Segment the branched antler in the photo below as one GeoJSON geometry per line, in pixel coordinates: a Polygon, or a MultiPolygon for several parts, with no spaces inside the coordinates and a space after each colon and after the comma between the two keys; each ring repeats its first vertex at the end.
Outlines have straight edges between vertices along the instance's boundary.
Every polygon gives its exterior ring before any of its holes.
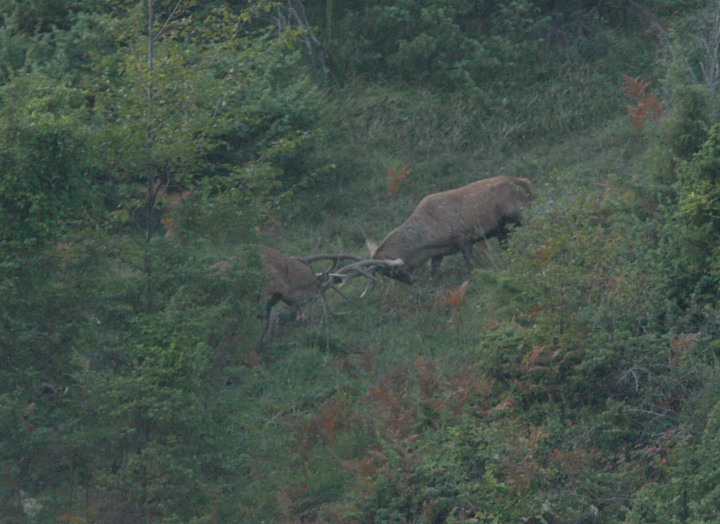
{"type": "MultiPolygon", "coordinates": [[[[379,268],[402,264],[401,260],[396,261],[384,260],[364,260],[358,256],[350,254],[320,254],[301,257],[287,256],[271,248],[260,246],[260,253],[269,274],[262,287],[267,298],[266,311],[266,327],[256,347],[262,348],[273,329],[273,319],[271,312],[274,305],[281,301],[290,306],[307,310],[319,297],[323,302],[327,312],[337,314],[331,308],[325,294],[331,288],[349,303],[351,301],[338,288],[358,276],[363,276],[368,280],[361,297],[370,289],[372,282],[378,280],[374,275],[379,268]],[[330,267],[323,271],[317,273],[310,264],[321,261],[331,261],[330,267]],[[353,261],[343,266],[340,265],[347,260],[353,261]]],[[[228,263],[224,262],[213,265],[212,269],[221,272],[227,268],[228,263]]]]}
{"type": "Polygon", "coordinates": [[[363,258],[356,255],[344,253],[337,254],[329,253],[322,254],[319,254],[302,257],[296,257],[307,264],[312,264],[321,261],[331,261],[332,265],[327,270],[320,272],[315,272],[319,279],[320,278],[333,272],[337,269],[340,264],[340,262],[346,260],[361,261],[363,258]]]}
{"type": "Polygon", "coordinates": [[[375,274],[379,269],[386,268],[397,267],[404,264],[403,259],[387,260],[382,260],[370,259],[368,260],[361,260],[343,267],[336,272],[329,275],[331,278],[336,291],[342,295],[337,288],[344,285],[352,279],[362,276],[366,278],[366,285],[360,297],[364,297],[372,286],[372,283],[380,280],[375,274]]]}
{"type": "MultiPolygon", "coordinates": [[[[362,261],[362,257],[356,255],[344,253],[324,253],[302,257],[296,257],[300,260],[309,265],[322,261],[331,261],[331,266],[321,272],[315,272],[320,292],[320,296],[324,302],[325,306],[330,313],[338,314],[331,309],[324,293],[330,288],[348,302],[352,301],[338,288],[345,282],[338,282],[337,274],[345,268],[352,266],[353,263],[341,267],[341,262],[349,260],[358,263],[362,261]]],[[[360,296],[364,296],[365,292],[360,296]]]]}

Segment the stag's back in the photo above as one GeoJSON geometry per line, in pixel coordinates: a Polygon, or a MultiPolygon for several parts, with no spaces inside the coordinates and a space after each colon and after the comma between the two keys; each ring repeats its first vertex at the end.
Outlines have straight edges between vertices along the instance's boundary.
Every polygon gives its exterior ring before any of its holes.
{"type": "Polygon", "coordinates": [[[426,196],[406,222],[406,224],[418,223],[424,225],[427,233],[426,241],[428,245],[436,245],[466,241],[472,242],[495,235],[497,229],[508,223],[521,223],[523,208],[529,203],[532,187],[529,179],[504,176],[500,176],[475,182],[459,188],[426,196]]]}
{"type": "Polygon", "coordinates": [[[463,187],[429,195],[422,199],[414,211],[404,223],[389,234],[374,253],[374,259],[402,259],[411,270],[430,258],[457,252],[460,245],[479,241],[499,234],[508,223],[521,224],[523,209],[531,200],[532,186],[528,179],[506,176],[500,176],[474,182],[463,187]]]}

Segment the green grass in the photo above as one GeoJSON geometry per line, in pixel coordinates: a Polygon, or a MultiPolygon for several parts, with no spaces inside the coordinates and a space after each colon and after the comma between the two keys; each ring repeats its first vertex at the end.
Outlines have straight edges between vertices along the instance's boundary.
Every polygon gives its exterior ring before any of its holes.
{"type": "MultiPolygon", "coordinates": [[[[424,195],[500,174],[528,177],[534,182],[536,197],[529,215],[530,224],[515,235],[507,252],[492,242],[477,272],[468,272],[460,256],[445,258],[440,283],[431,282],[426,268],[419,269],[415,287],[388,281],[360,299],[357,281],[351,304],[332,296],[333,308],[345,314],[328,316],[318,304],[312,322],[285,326],[262,355],[262,366],[238,372],[241,419],[266,422],[245,432],[246,452],[253,471],[272,472],[243,490],[250,506],[245,520],[358,522],[365,519],[432,522],[427,501],[461,507],[463,500],[482,500],[524,517],[540,514],[549,499],[557,518],[579,519],[589,507],[607,499],[606,522],[622,515],[622,503],[611,501],[634,484],[613,461],[598,455],[598,448],[620,456],[636,443],[638,428],[626,420],[615,427],[604,427],[606,383],[625,334],[604,335],[601,314],[616,303],[632,312],[634,301],[612,294],[595,281],[605,268],[591,256],[608,257],[604,243],[591,244],[600,230],[591,221],[633,206],[624,200],[640,173],[638,166],[648,140],[627,122],[619,76],[582,67],[567,71],[567,76],[497,100],[491,107],[484,100],[421,89],[361,85],[327,97],[324,143],[312,162],[329,167],[326,178],[299,194],[269,241],[289,255],[344,251],[366,257],[365,237],[378,241],[406,218],[424,195]],[[557,312],[542,301],[571,305],[586,299],[580,280],[597,299],[584,311],[557,312]],[[387,189],[389,168],[412,170],[395,197],[387,189]],[[442,297],[468,280],[467,293],[456,308],[442,297]],[[478,477],[455,452],[462,448],[467,460],[485,464],[486,472],[478,477]],[[532,438],[536,456],[524,461],[521,448],[532,438]],[[606,472],[596,478],[582,468],[589,460],[606,472]],[[558,250],[558,261],[542,259],[546,245],[558,250]],[[466,449],[475,433],[489,448],[466,449]],[[595,249],[584,252],[574,244],[576,237],[595,249]],[[600,384],[582,389],[597,373],[600,384]],[[437,471],[436,477],[422,477],[424,471],[437,471]],[[528,491],[523,497],[515,488],[518,484],[528,491]]],[[[609,268],[633,275],[631,266],[609,268]]]]}

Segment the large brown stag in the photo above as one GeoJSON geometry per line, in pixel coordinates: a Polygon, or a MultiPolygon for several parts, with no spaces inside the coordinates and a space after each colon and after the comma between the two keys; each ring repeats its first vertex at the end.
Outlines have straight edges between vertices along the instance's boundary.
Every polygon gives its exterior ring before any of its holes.
{"type": "Polygon", "coordinates": [[[431,273],[434,278],[438,276],[441,262],[445,256],[461,252],[469,268],[474,268],[472,249],[473,244],[497,236],[502,243],[506,242],[509,225],[522,225],[524,208],[530,203],[532,192],[532,184],[528,179],[508,176],[500,176],[492,178],[480,180],[460,188],[429,195],[422,199],[415,210],[405,222],[389,234],[373,252],[373,259],[400,259],[402,264],[382,267],[382,272],[393,278],[409,283],[413,281],[412,271],[431,259],[431,273]]]}

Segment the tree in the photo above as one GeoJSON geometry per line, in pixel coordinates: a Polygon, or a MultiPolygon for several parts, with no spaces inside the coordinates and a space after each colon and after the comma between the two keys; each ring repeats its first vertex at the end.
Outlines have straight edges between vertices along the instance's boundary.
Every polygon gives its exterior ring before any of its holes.
{"type": "Polygon", "coordinates": [[[257,2],[237,15],[221,4],[201,9],[196,2],[167,2],[151,1],[127,4],[106,21],[117,43],[116,53],[103,59],[92,82],[97,147],[104,152],[104,169],[118,181],[112,203],[111,222],[142,238],[145,307],[150,312],[155,302],[154,240],[172,230],[175,223],[168,215],[172,207],[194,192],[196,199],[234,189],[238,206],[250,209],[273,192],[282,162],[308,136],[304,131],[313,116],[294,122],[288,116],[304,111],[315,93],[285,80],[274,83],[281,70],[295,67],[294,34],[256,25],[256,16],[272,7],[270,2],[257,2]],[[239,189],[253,188],[255,195],[239,189]],[[265,105],[276,106],[270,113],[265,105]],[[289,115],[284,109],[295,106],[289,115]]]}
{"type": "Polygon", "coordinates": [[[0,463],[7,474],[0,478],[0,503],[14,505],[21,520],[20,491],[42,504],[42,518],[94,518],[99,512],[110,521],[184,521],[206,518],[214,501],[210,495],[224,473],[213,443],[222,431],[224,412],[216,410],[211,388],[235,349],[254,336],[255,319],[247,310],[258,290],[258,258],[253,249],[257,227],[281,193],[285,166],[291,164],[317,116],[319,98],[303,76],[292,31],[279,32],[258,17],[272,6],[263,0],[234,13],[222,2],[112,2],[101,9],[74,12],[63,27],[24,32],[17,23],[3,26],[9,36],[23,41],[23,59],[9,67],[5,85],[0,88],[0,148],[3,170],[0,176],[0,315],[0,418],[7,429],[0,434],[0,463]],[[55,52],[29,57],[53,30],[55,52]],[[222,274],[212,273],[209,266],[224,258],[238,261],[222,274]],[[65,54],[80,42],[88,44],[79,55],[65,54]]]}

